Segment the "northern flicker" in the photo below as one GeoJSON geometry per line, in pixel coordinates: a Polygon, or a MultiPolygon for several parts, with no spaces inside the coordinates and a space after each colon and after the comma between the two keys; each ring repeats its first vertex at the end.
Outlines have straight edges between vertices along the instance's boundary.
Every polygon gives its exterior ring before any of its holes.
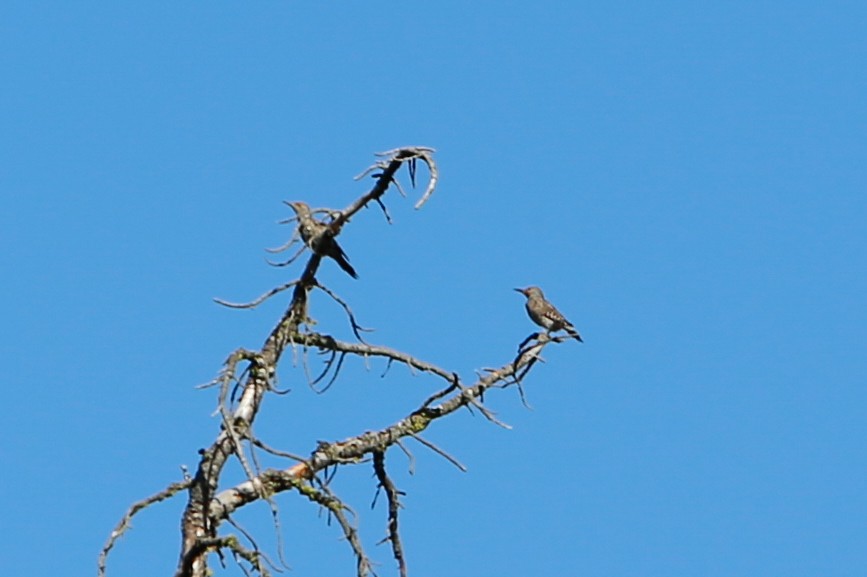
{"type": "Polygon", "coordinates": [[[548,332],[555,332],[559,330],[564,330],[573,338],[580,342],[584,342],[580,335],[571,323],[549,302],[545,298],[541,289],[535,286],[531,286],[526,288],[517,288],[513,290],[521,293],[527,297],[525,306],[528,314],[532,321],[543,328],[548,332]]]}
{"type": "Polygon", "coordinates": [[[296,201],[287,203],[295,212],[299,223],[298,229],[302,239],[306,245],[318,255],[332,258],[349,275],[357,279],[358,275],[350,264],[347,256],[331,234],[326,224],[313,217],[310,207],[305,202],[296,201]]]}

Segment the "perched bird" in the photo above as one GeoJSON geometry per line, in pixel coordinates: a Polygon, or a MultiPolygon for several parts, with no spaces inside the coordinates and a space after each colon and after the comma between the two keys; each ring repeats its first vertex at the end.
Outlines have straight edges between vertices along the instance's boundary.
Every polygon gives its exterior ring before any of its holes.
{"type": "Polygon", "coordinates": [[[527,297],[525,306],[528,314],[532,321],[543,328],[548,332],[554,332],[560,330],[564,330],[573,338],[580,342],[584,342],[580,335],[571,323],[549,302],[545,298],[541,289],[535,286],[531,286],[526,288],[517,288],[513,290],[521,293],[527,297]]]}
{"type": "Polygon", "coordinates": [[[357,279],[358,275],[350,264],[347,256],[329,231],[327,225],[313,217],[310,207],[305,202],[296,201],[287,203],[295,212],[299,223],[298,229],[302,239],[306,245],[318,255],[332,258],[349,275],[357,279]]]}

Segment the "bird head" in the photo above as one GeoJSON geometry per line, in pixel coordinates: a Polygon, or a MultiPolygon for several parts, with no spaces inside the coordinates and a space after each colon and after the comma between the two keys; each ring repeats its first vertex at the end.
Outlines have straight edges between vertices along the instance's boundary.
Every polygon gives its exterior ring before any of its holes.
{"type": "Polygon", "coordinates": [[[533,296],[542,296],[542,292],[540,288],[535,286],[531,286],[524,288],[518,288],[512,289],[524,295],[529,298],[533,296]]]}
{"type": "Polygon", "coordinates": [[[295,211],[296,215],[306,215],[310,214],[310,207],[306,203],[299,201],[286,201],[286,204],[292,208],[295,211]]]}

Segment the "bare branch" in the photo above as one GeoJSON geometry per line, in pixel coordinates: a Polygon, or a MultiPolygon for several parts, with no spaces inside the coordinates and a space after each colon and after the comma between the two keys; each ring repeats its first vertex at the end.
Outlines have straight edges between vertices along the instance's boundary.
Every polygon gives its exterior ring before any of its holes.
{"type": "Polygon", "coordinates": [[[373,454],[373,461],[374,471],[379,481],[379,486],[384,490],[388,500],[388,533],[385,539],[391,542],[393,555],[398,564],[401,577],[407,577],[407,569],[398,527],[398,514],[401,507],[399,500],[401,493],[397,489],[387,474],[385,466],[385,452],[376,450],[373,454]]]}
{"type": "Polygon", "coordinates": [[[254,445],[271,454],[300,462],[306,462],[306,459],[300,456],[287,452],[279,450],[269,446],[258,438],[252,438],[251,441],[254,445]]]}
{"type": "Polygon", "coordinates": [[[344,536],[355,554],[357,563],[357,577],[364,577],[372,572],[372,565],[363,548],[356,528],[347,518],[344,511],[348,511],[355,516],[353,511],[325,486],[318,490],[307,484],[301,493],[312,501],[326,508],[337,521],[343,531],[344,536]]]}
{"type": "Polygon", "coordinates": [[[412,432],[411,437],[443,457],[463,472],[467,472],[467,468],[455,458],[431,442],[426,440],[419,435],[412,432]]]}
{"type": "MultiPolygon", "coordinates": [[[[314,389],[318,393],[323,393],[327,391],[336,380],[339,374],[346,356],[346,353],[340,353],[337,364],[331,377],[322,389],[314,389]]],[[[322,374],[311,384],[315,385],[320,379],[325,377],[332,364],[336,352],[332,350],[332,355],[328,362],[326,367],[322,374]]]]}
{"type": "Polygon", "coordinates": [[[363,327],[358,324],[352,311],[346,302],[325,286],[316,281],[315,285],[329,296],[343,308],[349,318],[354,335],[362,342],[366,341],[361,337],[360,332],[372,332],[372,329],[368,329],[363,327]]]}
{"type": "MultiPolygon", "coordinates": [[[[254,570],[264,577],[270,577],[270,573],[260,560],[261,555],[260,551],[251,551],[242,546],[233,534],[225,537],[215,538],[203,538],[197,541],[181,561],[181,567],[176,575],[185,575],[193,571],[195,560],[204,556],[209,552],[220,552],[223,548],[231,551],[236,561],[240,558],[248,562],[254,570]]],[[[245,574],[249,575],[246,569],[239,563],[245,574]]]]}
{"type": "MultiPolygon", "coordinates": [[[[348,219],[373,199],[382,196],[394,179],[394,175],[403,163],[417,159],[421,159],[428,167],[430,175],[427,187],[420,200],[416,203],[415,208],[419,209],[428,199],[435,189],[438,179],[438,169],[433,157],[434,149],[426,147],[406,147],[375,154],[383,159],[378,161],[355,178],[359,179],[378,170],[383,171],[377,175],[377,181],[372,190],[343,210],[332,226],[339,230],[348,219]]],[[[413,169],[411,176],[415,177],[413,169]]]]}
{"type": "Polygon", "coordinates": [[[415,469],[415,458],[413,455],[399,439],[395,443],[404,453],[408,459],[408,471],[410,475],[414,475],[415,469]]]}
{"type": "MultiPolygon", "coordinates": [[[[286,250],[287,250],[296,243],[300,241],[300,235],[296,229],[295,229],[289,240],[281,246],[274,248],[265,248],[265,251],[272,254],[277,254],[286,250]]],[[[291,218],[281,221],[279,220],[280,224],[287,224],[296,220],[297,220],[297,217],[291,217],[291,218]]]]}
{"type": "MultiPolygon", "coordinates": [[[[280,572],[279,568],[268,558],[267,554],[262,551],[256,542],[254,537],[236,521],[232,518],[227,518],[227,522],[237,529],[249,542],[253,547],[254,551],[246,551],[241,546],[237,547],[244,553],[240,553],[233,548],[236,563],[241,567],[245,574],[249,575],[247,569],[238,561],[238,557],[245,559],[258,571],[264,576],[268,575],[267,570],[259,564],[259,557],[269,566],[276,571],[280,572]],[[256,558],[255,564],[250,560],[256,558]]],[[[279,530],[278,532],[278,540],[279,538],[279,530]]],[[[276,510],[272,508],[272,511],[276,510]]]]}
{"type": "Polygon", "coordinates": [[[307,245],[302,245],[290,258],[285,261],[281,262],[273,262],[267,259],[266,258],[266,262],[270,265],[276,267],[284,267],[289,265],[293,263],[298,257],[304,253],[307,248],[307,245]]]}
{"type": "Polygon", "coordinates": [[[100,553],[98,560],[98,576],[103,577],[105,573],[107,557],[117,541],[126,531],[131,525],[132,517],[145,508],[155,503],[171,498],[179,492],[188,489],[192,484],[192,479],[187,479],[181,482],[177,482],[170,485],[165,489],[145,499],[138,501],[131,506],[112,532],[100,553]]]}
{"type": "Polygon", "coordinates": [[[422,404],[422,408],[427,408],[434,402],[446,396],[453,391],[458,388],[457,382],[453,382],[450,386],[437,392],[433,394],[425,400],[422,404]]]}
{"type": "Polygon", "coordinates": [[[254,308],[269,298],[285,290],[297,285],[299,281],[292,281],[268,291],[256,299],[248,303],[233,303],[217,298],[212,299],[219,304],[231,308],[243,309],[254,308]]]}
{"type": "Polygon", "coordinates": [[[516,378],[514,381],[518,389],[520,398],[524,406],[529,410],[533,410],[532,406],[529,404],[526,398],[521,381],[516,378]]]}
{"type": "Polygon", "coordinates": [[[350,343],[335,339],[330,336],[311,332],[298,335],[296,343],[312,346],[325,350],[331,350],[354,354],[361,356],[381,357],[402,363],[411,369],[415,369],[441,377],[452,385],[457,377],[456,373],[448,371],[437,366],[407,354],[388,347],[363,343],[350,343]]]}
{"type": "MultiPolygon", "coordinates": [[[[383,213],[385,217],[388,224],[392,224],[393,222],[387,208],[380,198],[377,197],[375,200],[379,206],[383,213]]],[[[400,190],[399,184],[397,189],[400,190]]],[[[394,182],[397,183],[397,181],[394,182]]]]}
{"type": "Polygon", "coordinates": [[[329,358],[324,363],[324,367],[321,373],[314,379],[309,383],[311,386],[318,384],[328,373],[332,367],[334,362],[337,357],[337,351],[320,351],[320,354],[329,354],[329,358]]]}

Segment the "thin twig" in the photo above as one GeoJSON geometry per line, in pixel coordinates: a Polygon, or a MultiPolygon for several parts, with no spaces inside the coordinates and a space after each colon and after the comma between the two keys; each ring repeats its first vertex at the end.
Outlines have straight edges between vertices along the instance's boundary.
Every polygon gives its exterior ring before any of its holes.
{"type": "Polygon", "coordinates": [[[396,443],[400,449],[404,452],[408,459],[408,471],[410,475],[414,475],[415,469],[415,457],[403,443],[399,438],[396,443]]]}
{"type": "Polygon", "coordinates": [[[372,329],[365,328],[358,324],[352,311],[346,302],[325,286],[318,282],[315,282],[315,286],[323,291],[342,307],[349,318],[353,332],[358,340],[364,343],[364,339],[360,336],[360,331],[367,332],[372,332],[372,329]]]}
{"type": "MultiPolygon", "coordinates": [[[[287,242],[280,246],[275,248],[265,248],[264,250],[272,254],[277,254],[286,250],[295,244],[295,243],[300,241],[300,235],[297,228],[293,230],[293,234],[287,242]]],[[[291,219],[278,222],[281,224],[287,224],[292,221],[297,220],[297,217],[292,217],[291,219]]]]}
{"type": "Polygon", "coordinates": [[[414,433],[411,433],[411,437],[432,450],[446,459],[463,472],[467,472],[467,468],[455,458],[431,442],[414,433]]]}
{"type": "Polygon", "coordinates": [[[267,259],[266,258],[266,262],[270,265],[276,267],[284,267],[289,265],[293,263],[299,256],[303,254],[307,247],[306,245],[302,245],[290,258],[285,261],[281,262],[273,262],[267,259]]]}
{"type": "Polygon", "coordinates": [[[328,359],[324,363],[324,370],[309,384],[314,385],[319,383],[328,373],[332,366],[337,356],[337,351],[322,351],[322,353],[330,353],[328,359]]]}
{"type": "Polygon", "coordinates": [[[245,309],[254,308],[269,298],[298,284],[299,281],[296,280],[272,289],[268,291],[256,299],[247,303],[234,303],[217,298],[212,299],[219,304],[230,308],[245,309]]]}
{"type": "Polygon", "coordinates": [[[331,377],[326,385],[319,390],[320,394],[326,392],[332,385],[336,380],[339,375],[341,369],[346,355],[346,353],[341,353],[339,358],[338,363],[331,377]]]}
{"type": "MultiPolygon", "coordinates": [[[[282,572],[259,547],[253,536],[236,521],[229,516],[226,520],[229,524],[236,528],[249,542],[253,548],[256,559],[261,558],[273,569],[278,572],[282,572]]],[[[268,573],[263,573],[264,575],[268,573]]]]}
{"type": "Polygon", "coordinates": [[[306,462],[306,459],[298,455],[280,450],[269,446],[258,438],[252,438],[251,442],[256,446],[267,452],[276,456],[283,457],[300,462],[306,462]]]}

